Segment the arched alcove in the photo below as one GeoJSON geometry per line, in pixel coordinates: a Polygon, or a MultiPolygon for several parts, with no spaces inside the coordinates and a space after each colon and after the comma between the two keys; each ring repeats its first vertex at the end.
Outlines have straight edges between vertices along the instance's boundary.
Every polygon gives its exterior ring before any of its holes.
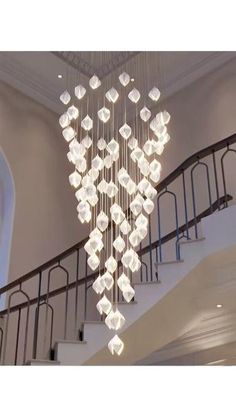
{"type": "MultiPolygon", "coordinates": [[[[6,158],[3,152],[0,147],[0,287],[3,287],[8,281],[9,264],[10,258],[11,243],[13,227],[14,216],[15,202],[15,190],[13,176],[6,158]]],[[[4,305],[5,300],[4,296],[0,296],[0,307],[1,309],[4,305]]]]}

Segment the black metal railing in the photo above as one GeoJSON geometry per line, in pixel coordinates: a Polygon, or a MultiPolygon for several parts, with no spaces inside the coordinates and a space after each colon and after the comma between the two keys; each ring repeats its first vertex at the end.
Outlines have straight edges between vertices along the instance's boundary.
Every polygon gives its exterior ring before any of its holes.
{"type": "MultiPolygon", "coordinates": [[[[91,286],[98,273],[90,271],[87,265],[87,257],[83,248],[88,238],[86,238],[42,265],[0,289],[0,298],[5,297],[7,307],[0,312],[2,323],[0,330],[0,359],[2,364],[25,364],[28,359],[49,358],[53,357],[53,346],[55,341],[61,339],[75,339],[82,338],[82,325],[85,320],[101,320],[94,309],[96,301],[96,295],[91,290],[91,286]]],[[[157,205],[150,219],[148,236],[138,250],[142,265],[140,272],[132,276],[132,281],[158,281],[158,274],[155,261],[161,262],[167,259],[180,259],[180,240],[198,239],[201,234],[199,224],[202,218],[226,207],[236,194],[236,184],[231,172],[234,164],[224,164],[228,155],[236,152],[232,145],[236,143],[236,134],[227,138],[200,151],[186,160],[175,170],[157,185],[157,205]]]]}

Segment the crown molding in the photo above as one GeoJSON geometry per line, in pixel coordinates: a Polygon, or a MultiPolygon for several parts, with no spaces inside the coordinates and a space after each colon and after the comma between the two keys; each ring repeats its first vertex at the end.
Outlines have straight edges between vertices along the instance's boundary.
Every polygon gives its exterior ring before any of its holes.
{"type": "Polygon", "coordinates": [[[10,85],[36,101],[40,103],[56,113],[60,113],[62,109],[61,105],[58,99],[58,88],[50,82],[39,73],[33,72],[26,66],[24,66],[20,63],[13,57],[11,53],[5,52],[0,52],[0,80],[10,85]]]}
{"type": "MultiPolygon", "coordinates": [[[[33,71],[21,63],[14,57],[14,53],[10,52],[0,52],[0,79],[30,97],[42,104],[56,113],[60,113],[63,109],[58,99],[59,94],[57,85],[51,80],[44,77],[40,73],[39,69],[33,71]]],[[[236,57],[236,52],[209,52],[209,55],[180,73],[171,80],[166,80],[162,90],[163,96],[165,99],[210,72],[236,57]]],[[[132,59],[131,54],[139,54],[138,52],[132,53],[125,53],[121,52],[120,56],[105,65],[99,76],[105,77],[106,74],[112,72],[116,68],[124,63],[124,59],[132,59]]],[[[45,52],[45,54],[49,54],[48,65],[50,65],[50,56],[56,58],[55,53],[45,52]]],[[[89,71],[94,73],[94,69],[89,65],[89,71]]],[[[84,64],[85,68],[88,64],[84,64]]]]}
{"type": "Polygon", "coordinates": [[[113,59],[112,59],[106,63],[99,67],[96,67],[89,63],[80,56],[80,52],[62,51],[64,52],[51,52],[67,64],[71,66],[78,71],[89,78],[96,74],[101,80],[117,69],[138,54],[141,52],[136,52],[122,51],[116,52],[113,59]]]}

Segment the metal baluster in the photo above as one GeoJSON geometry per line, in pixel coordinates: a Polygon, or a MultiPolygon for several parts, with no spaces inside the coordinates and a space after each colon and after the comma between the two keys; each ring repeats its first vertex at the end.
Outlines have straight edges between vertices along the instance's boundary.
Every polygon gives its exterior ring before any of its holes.
{"type": "Polygon", "coordinates": [[[151,248],[152,243],[151,230],[151,218],[149,214],[149,242],[150,248],[149,252],[150,268],[150,280],[153,281],[153,268],[152,251],[152,246],[151,248]]]}
{"type": "MultiPolygon", "coordinates": [[[[3,356],[3,366],[5,363],[6,358],[7,340],[8,334],[9,320],[11,304],[12,297],[17,294],[21,294],[26,298],[27,304],[26,324],[25,331],[24,343],[23,356],[23,364],[25,364],[26,358],[27,341],[28,337],[28,328],[29,316],[30,300],[28,296],[22,289],[15,291],[10,294],[8,300],[7,315],[5,333],[4,345],[3,356]]],[[[17,359],[15,356],[15,361],[16,363],[17,359]]]]}
{"type": "Polygon", "coordinates": [[[185,174],[184,170],[183,168],[182,175],[182,183],[183,187],[184,203],[185,219],[186,229],[187,239],[189,239],[189,235],[188,218],[188,213],[187,204],[186,191],[185,174]]]}
{"type": "Polygon", "coordinates": [[[223,154],[221,158],[221,165],[222,175],[223,185],[225,200],[224,208],[228,207],[228,197],[226,189],[226,182],[224,168],[224,163],[223,161],[225,157],[229,152],[233,152],[236,153],[236,150],[232,149],[229,148],[229,144],[227,144],[227,149],[223,154]]]}
{"type": "Polygon", "coordinates": [[[3,339],[3,330],[1,326],[0,329],[0,362],[1,360],[2,349],[3,339]]]}
{"type": "Polygon", "coordinates": [[[77,338],[78,332],[78,289],[79,283],[78,285],[79,273],[79,253],[80,249],[77,249],[76,267],[76,279],[75,296],[75,325],[74,334],[75,338],[77,338]]]}
{"type": "Polygon", "coordinates": [[[33,351],[32,358],[35,359],[37,358],[37,347],[38,335],[39,317],[39,311],[41,292],[42,275],[42,271],[40,271],[39,274],[38,289],[37,304],[36,308],[37,312],[37,316],[35,315],[34,333],[33,344],[33,351]]]}
{"type": "Polygon", "coordinates": [[[87,254],[86,252],[85,265],[85,294],[84,311],[84,321],[86,321],[87,317],[87,277],[88,271],[87,258],[87,254]]]}
{"type": "Polygon", "coordinates": [[[212,151],[213,166],[214,170],[215,183],[216,191],[217,202],[218,210],[220,210],[220,206],[219,191],[218,180],[216,164],[215,153],[214,148],[212,151]]]}

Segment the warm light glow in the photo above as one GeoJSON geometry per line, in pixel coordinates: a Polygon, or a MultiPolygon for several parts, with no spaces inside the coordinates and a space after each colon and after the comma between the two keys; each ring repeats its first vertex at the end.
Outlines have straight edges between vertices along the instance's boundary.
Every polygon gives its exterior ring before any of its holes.
{"type": "Polygon", "coordinates": [[[221,304],[217,304],[216,307],[218,308],[222,308],[224,306],[221,304]]]}
{"type": "MultiPolygon", "coordinates": [[[[149,216],[154,209],[154,200],[157,194],[155,187],[161,176],[161,166],[159,158],[170,139],[167,128],[170,118],[168,111],[160,110],[156,113],[155,108],[161,94],[156,86],[146,91],[143,98],[143,90],[139,91],[134,84],[135,79],[125,71],[109,86],[105,86],[95,73],[86,85],[79,84],[72,89],[66,89],[60,96],[60,100],[67,107],[59,119],[63,137],[69,145],[67,157],[73,168],[69,176],[69,182],[75,190],[78,218],[81,223],[90,223],[91,232],[84,246],[89,268],[97,273],[92,288],[99,298],[96,306],[100,315],[105,316],[105,323],[108,328],[115,331],[124,328],[125,319],[121,312],[118,299],[120,295],[127,304],[135,299],[135,290],[132,285],[132,275],[141,269],[141,261],[138,253],[141,243],[148,234],[149,216]],[[133,120],[127,119],[126,108],[132,108],[133,120]]],[[[116,334],[107,345],[112,355],[121,355],[125,344],[116,334]]],[[[223,307],[218,303],[217,308],[223,307]]]]}
{"type": "Polygon", "coordinates": [[[64,77],[60,74],[59,73],[57,77],[59,78],[57,79],[62,79],[64,77]]]}

